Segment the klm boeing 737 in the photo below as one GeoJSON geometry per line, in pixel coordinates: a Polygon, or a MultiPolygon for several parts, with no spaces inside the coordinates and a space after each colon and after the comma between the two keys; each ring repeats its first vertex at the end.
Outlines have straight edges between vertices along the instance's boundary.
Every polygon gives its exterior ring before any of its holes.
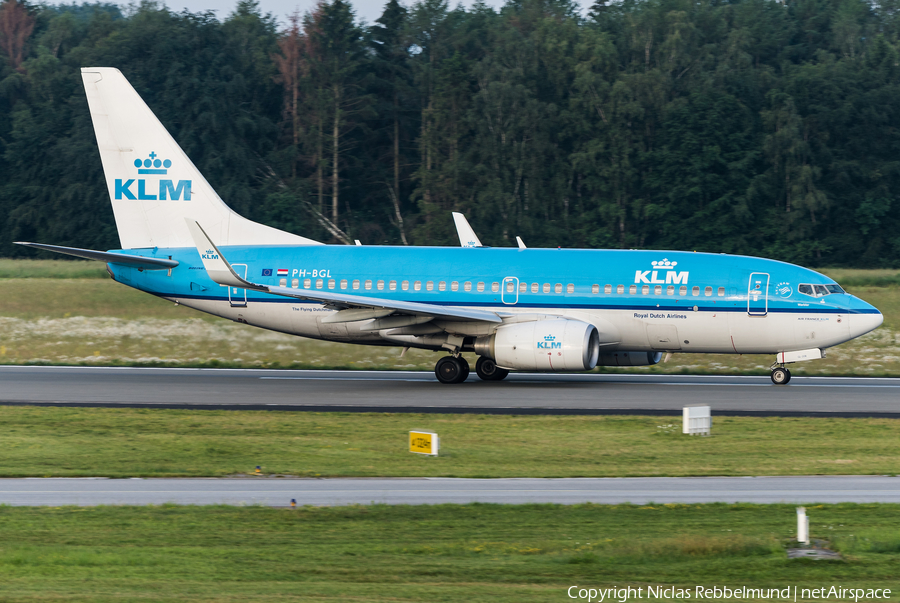
{"type": "Polygon", "coordinates": [[[501,380],[511,371],[586,371],[598,366],[640,366],[658,363],[663,353],[773,354],[772,382],[787,385],[791,376],[786,364],[822,358],[826,349],[876,329],[884,319],[876,308],[849,294],[827,276],[799,266],[761,258],[690,252],[526,248],[520,238],[518,248],[484,248],[463,218],[457,216],[463,247],[331,246],[250,221],[228,208],[120,72],[111,68],[83,68],[82,75],[122,249],[104,252],[31,243],[23,245],[104,261],[113,280],[191,308],[253,326],[315,339],[370,345],[408,347],[447,352],[436,364],[436,376],[443,384],[465,381],[470,369],[461,352],[475,352],[477,376],[485,380],[501,380]]]}

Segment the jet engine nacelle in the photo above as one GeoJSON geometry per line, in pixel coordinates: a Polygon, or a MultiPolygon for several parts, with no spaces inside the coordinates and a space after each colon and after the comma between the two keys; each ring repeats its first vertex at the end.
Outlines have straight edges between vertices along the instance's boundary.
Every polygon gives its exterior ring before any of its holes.
{"type": "Polygon", "coordinates": [[[544,371],[580,371],[593,369],[597,363],[599,355],[599,332],[595,326],[581,321],[566,319],[552,319],[505,325],[498,328],[493,335],[476,340],[475,352],[493,359],[498,366],[509,369],[544,371]]]}
{"type": "Polygon", "coordinates": [[[662,352],[617,352],[613,353],[608,353],[600,355],[598,363],[601,366],[643,366],[654,365],[660,362],[662,356],[662,352]]]}

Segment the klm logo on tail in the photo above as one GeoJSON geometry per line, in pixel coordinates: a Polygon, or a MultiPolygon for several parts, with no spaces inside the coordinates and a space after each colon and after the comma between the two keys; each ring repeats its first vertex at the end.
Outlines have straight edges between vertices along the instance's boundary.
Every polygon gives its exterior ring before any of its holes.
{"type": "MultiPolygon", "coordinates": [[[[173,184],[173,180],[169,179],[150,180],[148,186],[148,180],[141,178],[124,180],[115,178],[115,188],[114,199],[119,200],[123,199],[132,200],[191,200],[191,180],[178,180],[177,184],[173,184]],[[132,187],[136,183],[136,194],[132,187]]],[[[166,175],[172,164],[170,159],[160,160],[155,152],[151,152],[148,159],[134,159],[134,165],[138,170],[138,175],[166,175]]]]}

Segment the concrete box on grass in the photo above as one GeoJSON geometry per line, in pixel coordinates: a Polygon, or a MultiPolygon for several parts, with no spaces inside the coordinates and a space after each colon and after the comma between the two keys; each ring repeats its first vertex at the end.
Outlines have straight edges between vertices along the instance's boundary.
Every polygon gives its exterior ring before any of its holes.
{"type": "Polygon", "coordinates": [[[691,405],[683,407],[683,434],[691,434],[689,435],[702,434],[709,435],[711,431],[712,420],[711,415],[711,407],[707,405],[691,405]]]}
{"type": "Polygon", "coordinates": [[[409,450],[414,453],[428,455],[437,456],[439,451],[439,439],[438,434],[428,431],[409,431],[409,450]]]}

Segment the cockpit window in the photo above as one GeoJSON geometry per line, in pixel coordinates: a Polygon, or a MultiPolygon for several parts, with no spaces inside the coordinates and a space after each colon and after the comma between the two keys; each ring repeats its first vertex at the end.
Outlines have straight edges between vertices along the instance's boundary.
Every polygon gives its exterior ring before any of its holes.
{"type": "Polygon", "coordinates": [[[837,284],[820,285],[802,284],[798,284],[798,293],[816,297],[821,297],[833,294],[842,294],[846,292],[837,284]]]}

